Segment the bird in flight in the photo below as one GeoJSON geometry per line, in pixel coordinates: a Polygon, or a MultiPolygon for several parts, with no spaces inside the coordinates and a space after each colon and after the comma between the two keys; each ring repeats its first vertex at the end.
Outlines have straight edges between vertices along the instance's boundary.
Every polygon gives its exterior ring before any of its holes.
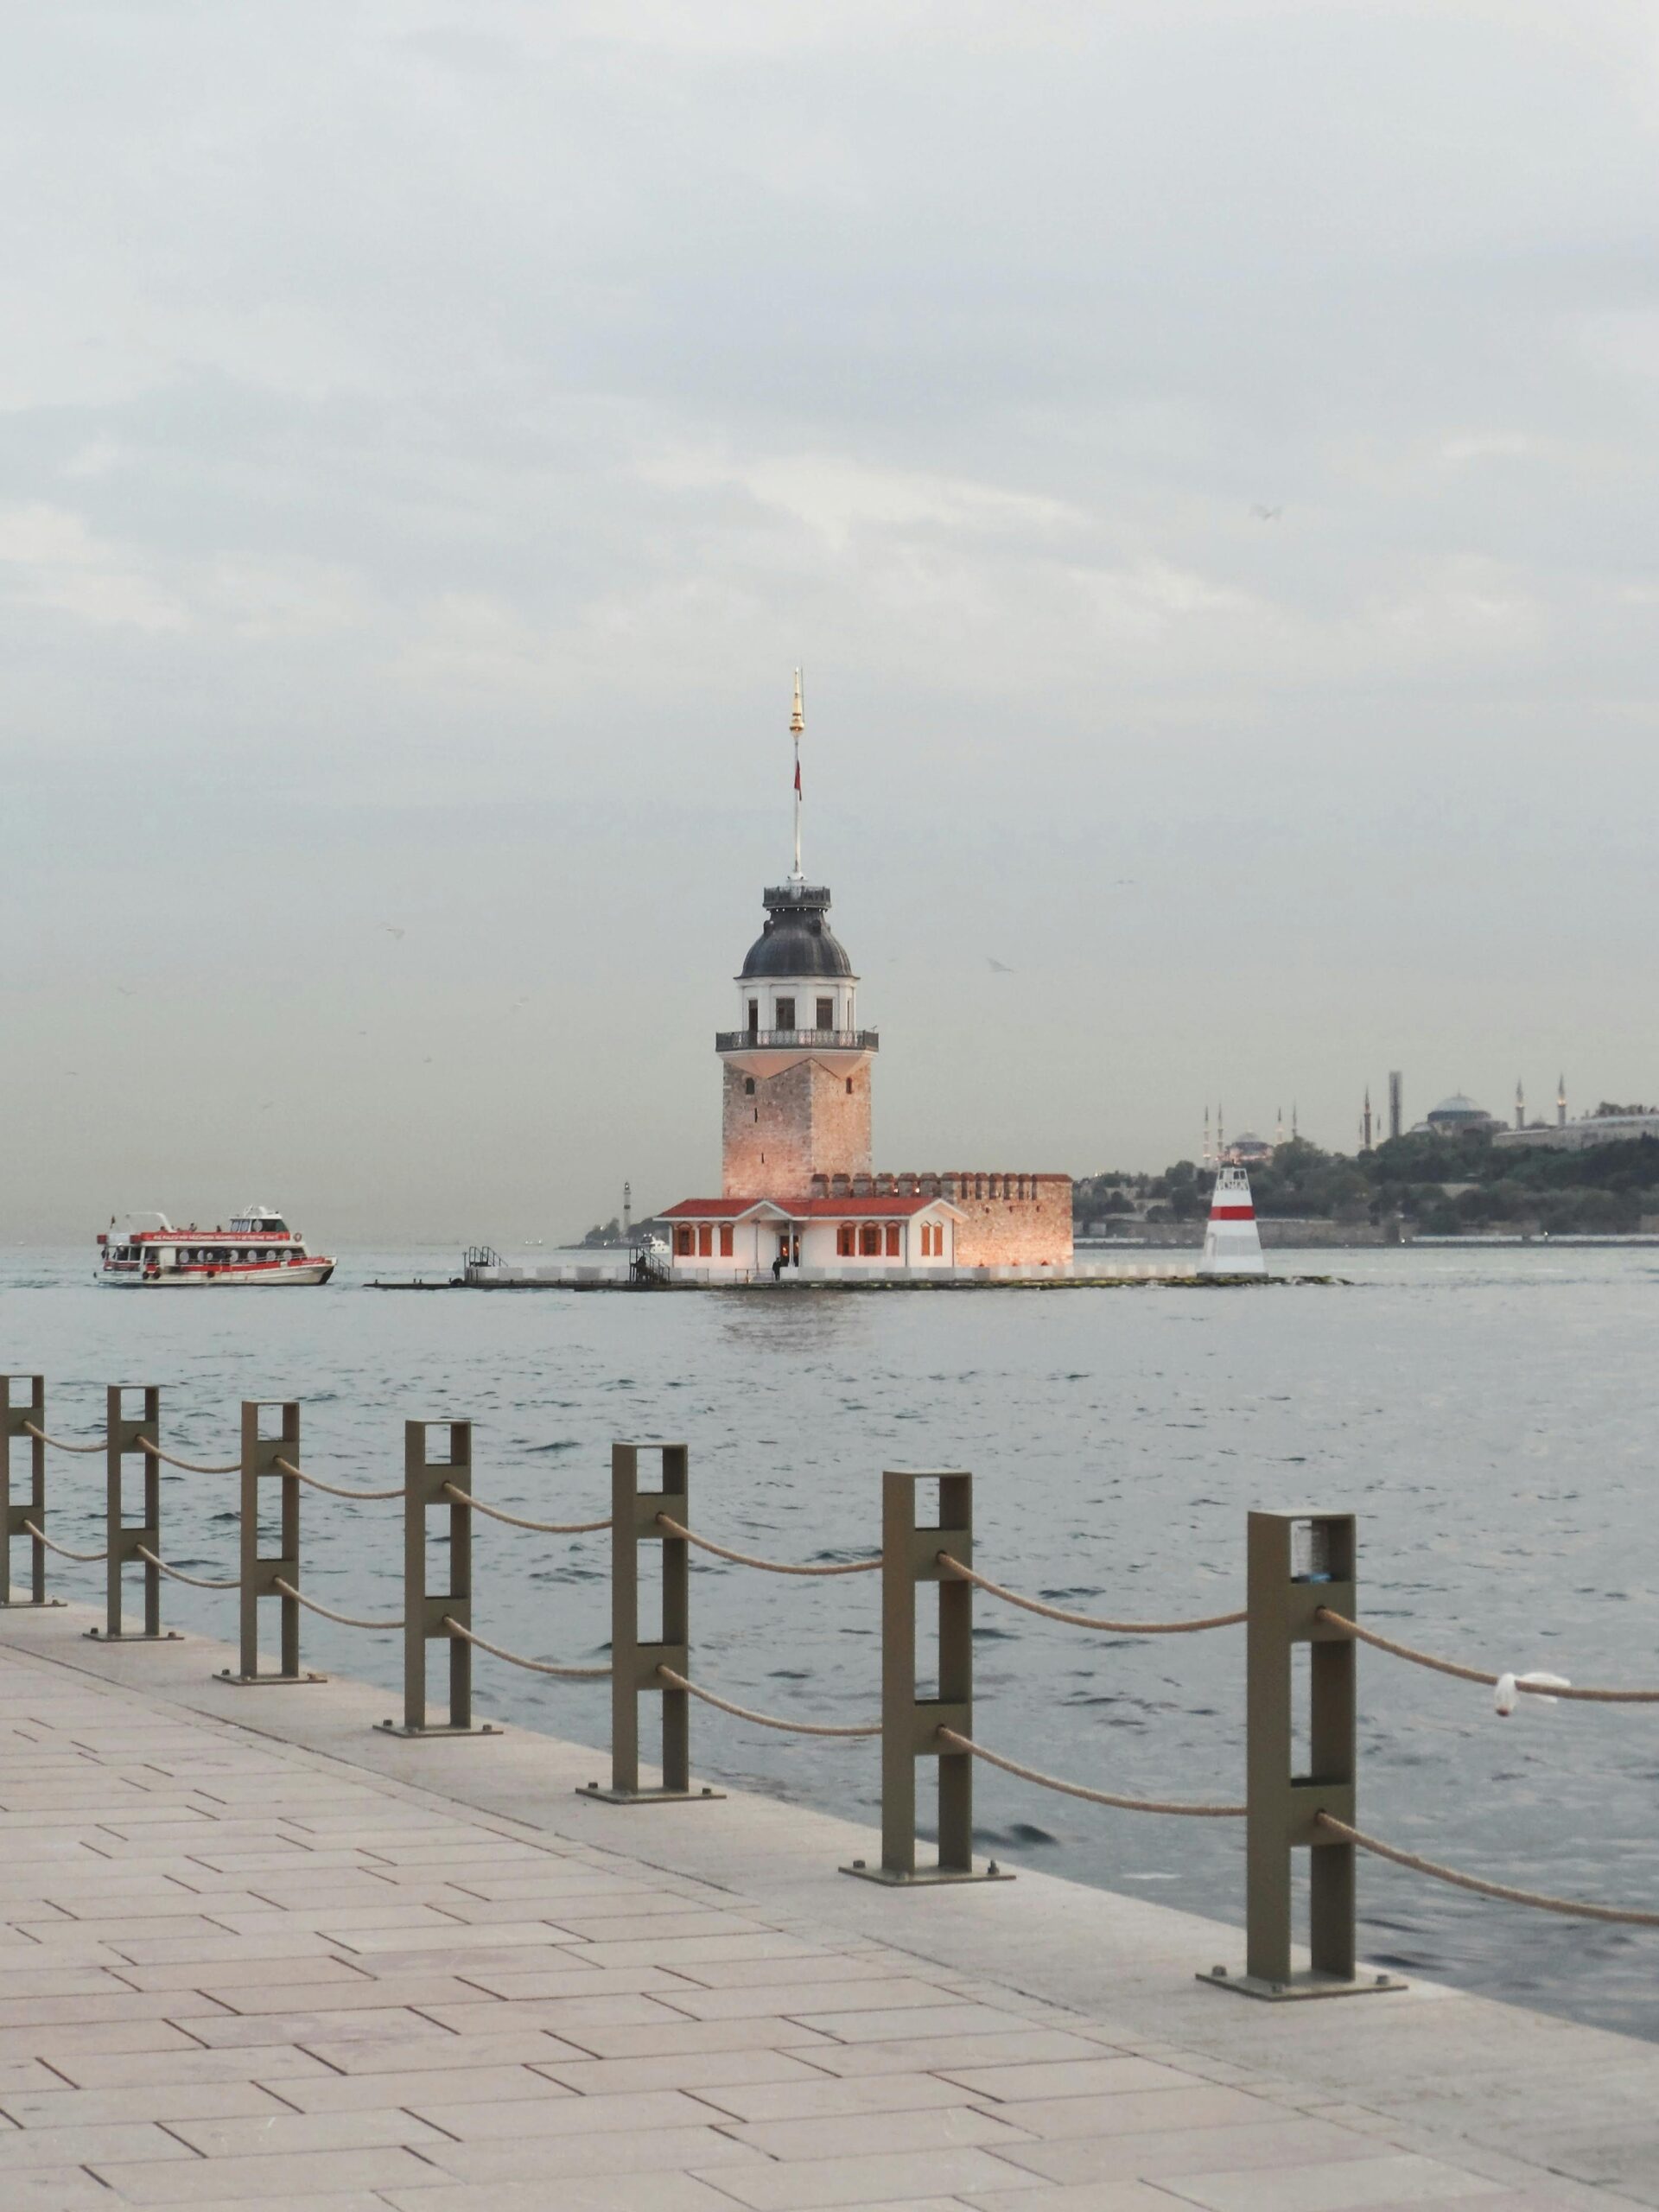
{"type": "Polygon", "coordinates": [[[1251,512],[1255,518],[1263,521],[1273,521],[1281,518],[1284,510],[1281,505],[1270,506],[1258,503],[1252,506],[1251,512]]]}
{"type": "Polygon", "coordinates": [[[405,928],[388,924],[382,924],[380,926],[383,931],[392,935],[395,939],[401,939],[406,933],[405,928]]]}
{"type": "Polygon", "coordinates": [[[1013,974],[1017,970],[993,957],[988,956],[988,967],[995,974],[1013,974]]]}

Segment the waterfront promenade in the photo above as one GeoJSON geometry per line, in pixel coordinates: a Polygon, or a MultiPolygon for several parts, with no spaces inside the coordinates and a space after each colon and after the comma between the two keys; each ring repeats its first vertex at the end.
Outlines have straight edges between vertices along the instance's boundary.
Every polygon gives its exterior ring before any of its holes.
{"type": "Polygon", "coordinates": [[[387,1694],[350,1681],[241,1693],[212,1680],[232,1654],[206,1638],[123,1648],[84,1641],[92,1615],[73,1607],[0,1622],[0,2205],[20,2208],[265,2204],[430,2212],[807,2212],[834,2206],[978,2212],[1332,2212],[1477,2197],[1489,2212],[1659,2202],[1659,2047],[1419,1984],[1405,1994],[1267,2007],[1201,1987],[1193,1970],[1240,1956],[1237,1932],[1153,1905],[1023,1872],[1014,1884],[898,1894],[838,1878],[837,1865],[874,1850],[867,1831],[765,1798],[614,1808],[572,1794],[602,1767],[596,1753],[517,1729],[500,1738],[409,1743],[372,1733],[387,1694]]]}

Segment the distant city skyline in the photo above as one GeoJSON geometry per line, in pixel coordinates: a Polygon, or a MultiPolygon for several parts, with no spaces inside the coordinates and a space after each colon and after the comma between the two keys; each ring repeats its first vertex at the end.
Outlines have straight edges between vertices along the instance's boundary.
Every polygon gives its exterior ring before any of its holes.
{"type": "Polygon", "coordinates": [[[80,1240],[128,1206],[211,1219],[264,1202],[342,1253],[378,1239],[543,1238],[709,1185],[707,1065],[761,885],[790,867],[791,671],[808,671],[806,869],[832,883],[866,1020],[884,1030],[875,1145],[899,1168],[1154,1169],[1190,1151],[1195,1100],[1267,1135],[1281,1100],[1317,1143],[1349,1147],[1363,1088],[1406,1070],[1409,1118],[1457,1085],[1505,1111],[1518,1070],[1567,1071],[1576,1097],[1659,1096],[1659,1045],[1633,1026],[1655,878],[1659,333],[1646,251],[1659,168],[1659,10],[1648,1],[1426,11],[1293,0],[844,5],[413,0],[402,8],[92,9],[17,10],[0,104],[16,204],[0,391],[0,726],[8,806],[0,887],[4,1239],[80,1240]]]}

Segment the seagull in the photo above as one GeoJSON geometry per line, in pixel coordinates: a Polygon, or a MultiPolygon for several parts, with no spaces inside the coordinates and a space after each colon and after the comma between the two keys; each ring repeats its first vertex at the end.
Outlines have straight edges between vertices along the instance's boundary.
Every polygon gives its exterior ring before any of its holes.
{"type": "Polygon", "coordinates": [[[130,987],[117,986],[118,995],[124,996],[130,996],[134,995],[130,987]]]}
{"type": "Polygon", "coordinates": [[[1001,962],[994,957],[988,956],[988,966],[995,974],[1012,974],[1018,971],[1013,968],[1001,962]]]}
{"type": "Polygon", "coordinates": [[[1283,512],[1282,505],[1268,505],[1258,503],[1252,505],[1251,513],[1255,518],[1264,522],[1274,521],[1281,518],[1283,512]]]}
{"type": "Polygon", "coordinates": [[[383,931],[392,935],[394,938],[401,940],[407,932],[404,927],[383,923],[380,926],[383,931]]]}

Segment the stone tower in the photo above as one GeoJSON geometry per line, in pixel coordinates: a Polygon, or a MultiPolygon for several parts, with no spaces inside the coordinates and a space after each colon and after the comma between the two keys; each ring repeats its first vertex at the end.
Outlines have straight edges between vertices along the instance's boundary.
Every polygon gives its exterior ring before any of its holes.
{"type": "Polygon", "coordinates": [[[848,955],[829,926],[830,890],[794,878],[762,893],[767,919],[738,975],[739,1027],[715,1035],[723,1081],[722,1198],[806,1197],[815,1177],[868,1177],[871,1171],[871,1068],[878,1036],[856,1027],[856,977],[848,955]]]}

